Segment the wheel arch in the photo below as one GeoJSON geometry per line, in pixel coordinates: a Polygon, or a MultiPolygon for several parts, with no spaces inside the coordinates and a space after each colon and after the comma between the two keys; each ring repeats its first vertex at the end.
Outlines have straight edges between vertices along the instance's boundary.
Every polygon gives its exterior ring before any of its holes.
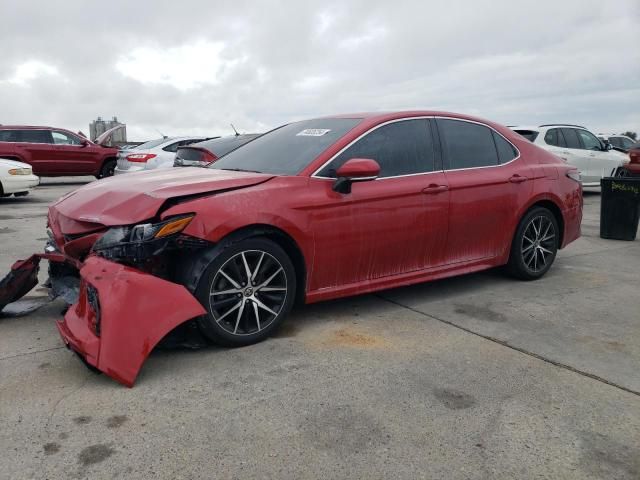
{"type": "Polygon", "coordinates": [[[518,226],[526,214],[536,207],[543,207],[549,210],[554,216],[558,224],[559,230],[559,239],[558,248],[563,245],[565,231],[565,220],[561,210],[557,202],[548,197],[543,197],[535,200],[524,209],[519,216],[518,222],[512,234],[512,241],[515,236],[518,226]]]}
{"type": "Polygon", "coordinates": [[[223,237],[196,259],[187,262],[187,268],[181,268],[178,274],[180,279],[190,291],[194,292],[204,272],[211,261],[227,247],[231,244],[255,237],[260,237],[268,239],[280,246],[290,257],[294,267],[296,278],[296,305],[304,302],[306,291],[307,265],[301,248],[292,236],[282,229],[272,225],[256,223],[241,227],[229,233],[223,237]]]}
{"type": "Polygon", "coordinates": [[[104,167],[107,162],[112,160],[116,162],[117,162],[117,156],[115,156],[111,154],[104,156],[99,165],[97,170],[96,175],[100,175],[104,167]]]}

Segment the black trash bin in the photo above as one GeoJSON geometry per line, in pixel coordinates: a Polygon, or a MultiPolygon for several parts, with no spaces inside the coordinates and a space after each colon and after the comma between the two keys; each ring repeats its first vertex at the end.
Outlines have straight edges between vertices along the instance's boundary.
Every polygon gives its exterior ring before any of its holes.
{"type": "Polygon", "coordinates": [[[617,178],[601,178],[601,201],[600,224],[600,238],[633,241],[636,237],[640,215],[640,179],[615,177],[617,178]]]}

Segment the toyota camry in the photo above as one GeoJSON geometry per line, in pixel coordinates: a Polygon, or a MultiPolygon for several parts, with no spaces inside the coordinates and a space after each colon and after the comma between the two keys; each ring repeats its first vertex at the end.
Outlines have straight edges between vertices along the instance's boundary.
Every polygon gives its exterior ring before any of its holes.
{"type": "Polygon", "coordinates": [[[51,239],[46,252],[16,263],[0,290],[0,305],[17,298],[34,285],[38,260],[48,258],[52,275],[79,276],[79,296],[57,325],[63,341],[87,363],[130,387],[149,353],[159,341],[178,326],[191,321],[208,340],[226,346],[246,346],[269,337],[281,326],[295,303],[311,303],[504,266],[516,279],[537,280],[549,270],[558,250],[578,238],[583,210],[579,171],[509,129],[493,122],[458,114],[429,111],[404,112],[342,115],[289,123],[255,139],[204,169],[194,167],[135,173],[94,182],[68,194],[50,206],[48,218],[51,239]]]}

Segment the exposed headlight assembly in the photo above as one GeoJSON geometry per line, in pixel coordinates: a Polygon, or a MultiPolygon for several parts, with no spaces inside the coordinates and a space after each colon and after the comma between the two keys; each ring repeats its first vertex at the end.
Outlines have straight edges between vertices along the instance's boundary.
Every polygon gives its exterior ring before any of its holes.
{"type": "Polygon", "coordinates": [[[112,227],[93,245],[93,251],[97,254],[109,259],[124,259],[134,262],[138,262],[157,254],[164,250],[172,239],[178,234],[183,231],[195,215],[187,214],[172,217],[155,224],[149,223],[130,226],[112,227]]]}

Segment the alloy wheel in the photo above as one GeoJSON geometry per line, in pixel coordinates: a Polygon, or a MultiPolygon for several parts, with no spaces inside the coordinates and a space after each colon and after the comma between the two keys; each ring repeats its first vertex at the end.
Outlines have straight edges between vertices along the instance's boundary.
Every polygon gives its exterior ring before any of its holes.
{"type": "Polygon", "coordinates": [[[550,219],[541,215],[533,218],[526,227],[522,239],[521,252],[524,263],[528,269],[534,272],[539,272],[545,269],[550,260],[552,260],[556,250],[556,234],[554,225],[550,219]]]}
{"type": "Polygon", "coordinates": [[[284,268],[274,256],[262,250],[247,250],[236,254],[224,263],[215,274],[209,290],[209,304],[211,313],[216,323],[227,332],[233,335],[249,335],[257,333],[271,325],[281,312],[287,297],[287,280],[284,268]]]}

